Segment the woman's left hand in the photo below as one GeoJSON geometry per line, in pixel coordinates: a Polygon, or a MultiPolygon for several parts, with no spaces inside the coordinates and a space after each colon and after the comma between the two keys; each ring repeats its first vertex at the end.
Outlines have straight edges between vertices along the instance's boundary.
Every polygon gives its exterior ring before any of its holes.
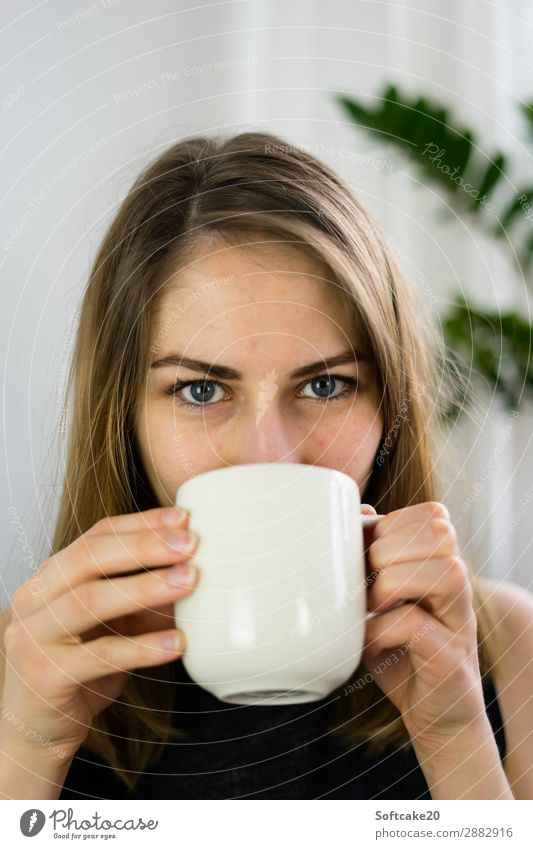
{"type": "Polygon", "coordinates": [[[445,506],[438,502],[426,502],[390,512],[374,526],[373,542],[368,550],[369,567],[379,573],[367,592],[368,610],[378,613],[367,620],[362,660],[378,686],[399,710],[412,740],[426,749],[450,739],[459,730],[486,715],[477,652],[477,624],[472,602],[472,591],[466,565],[459,555],[456,533],[445,506]],[[391,608],[404,600],[405,604],[391,608]]]}

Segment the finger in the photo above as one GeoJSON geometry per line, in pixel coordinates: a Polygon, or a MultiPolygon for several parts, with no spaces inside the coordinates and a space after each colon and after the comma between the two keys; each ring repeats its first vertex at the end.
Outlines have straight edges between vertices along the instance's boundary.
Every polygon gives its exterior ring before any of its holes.
{"type": "Polygon", "coordinates": [[[377,514],[376,510],[370,505],[361,505],[363,538],[363,545],[365,557],[365,566],[367,575],[372,571],[370,565],[368,558],[368,551],[375,538],[374,530],[378,521],[382,518],[382,514],[377,514]]]}
{"type": "Polygon", "coordinates": [[[117,533],[130,532],[167,527],[185,527],[189,521],[189,514],[176,507],[156,507],[148,510],[126,514],[103,517],[84,533],[85,535],[103,533],[117,533]]]}
{"type": "Polygon", "coordinates": [[[433,518],[426,521],[408,525],[383,533],[381,529],[381,521],[377,522],[375,529],[375,538],[369,550],[369,559],[373,569],[384,569],[388,565],[417,560],[424,560],[433,557],[442,557],[458,555],[457,537],[454,527],[449,521],[439,518],[433,518]]]}
{"type": "MultiPolygon", "coordinates": [[[[454,636],[446,627],[416,604],[408,603],[367,620],[365,628],[364,655],[365,662],[369,662],[385,650],[400,649],[409,650],[414,669],[418,671],[424,664],[433,659],[438,652],[443,652],[454,636]]],[[[445,660],[440,653],[439,658],[445,660]]]]}
{"type": "MultiPolygon", "coordinates": [[[[187,512],[174,507],[160,507],[134,513],[104,517],[83,533],[85,537],[105,533],[126,533],[148,529],[156,530],[168,527],[187,529],[190,517],[187,512]]],[[[59,567],[58,554],[44,561],[32,577],[18,588],[14,612],[16,616],[30,614],[41,607],[45,599],[49,602],[52,598],[67,590],[71,585],[62,570],[60,575],[56,574],[59,567]]]]}
{"type": "Polygon", "coordinates": [[[197,536],[184,528],[175,530],[163,528],[151,529],[119,534],[85,534],[44,562],[36,575],[37,579],[18,588],[12,600],[12,608],[18,618],[28,616],[50,603],[56,598],[76,586],[99,577],[135,571],[145,567],[168,565],[181,561],[191,554],[185,547],[188,533],[196,548],[198,541],[197,536]]]}
{"type": "Polygon", "coordinates": [[[389,512],[379,524],[379,535],[385,532],[398,529],[414,523],[423,523],[435,518],[445,519],[449,520],[450,516],[449,512],[445,505],[440,502],[430,501],[412,505],[389,512]]]}
{"type": "Polygon", "coordinates": [[[121,634],[138,635],[150,631],[166,630],[175,626],[175,612],[174,599],[169,602],[159,606],[147,607],[139,611],[134,615],[130,614],[122,617],[115,617],[84,633],[84,639],[101,636],[106,633],[113,634],[121,634]]]}
{"type": "Polygon", "coordinates": [[[56,653],[57,663],[63,672],[75,682],[86,683],[102,676],[114,674],[118,671],[160,665],[178,657],[185,651],[186,639],[182,630],[174,628],[170,630],[146,633],[136,637],[116,636],[106,636],[74,646],[63,647],[60,652],[56,653]]]}
{"type": "Polygon", "coordinates": [[[434,558],[428,561],[415,561],[385,568],[369,588],[367,596],[368,611],[381,613],[401,601],[409,601],[417,604],[453,631],[458,632],[465,626],[469,624],[473,613],[472,602],[472,588],[465,563],[458,557],[452,558],[434,558]]]}
{"type": "Polygon", "coordinates": [[[160,569],[116,580],[96,580],[81,585],[57,598],[46,607],[24,620],[37,643],[57,642],[66,637],[76,636],[111,619],[151,609],[186,596],[192,591],[198,580],[197,570],[191,564],[181,563],[165,569],[160,569]]]}

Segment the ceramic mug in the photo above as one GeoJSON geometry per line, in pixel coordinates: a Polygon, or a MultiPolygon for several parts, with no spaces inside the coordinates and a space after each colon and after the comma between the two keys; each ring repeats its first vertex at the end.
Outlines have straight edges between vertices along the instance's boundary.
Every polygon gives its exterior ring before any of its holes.
{"type": "Polygon", "coordinates": [[[184,631],[187,645],[181,660],[191,678],[223,702],[242,704],[277,704],[315,701],[327,695],[352,675],[360,662],[367,616],[366,591],[369,582],[365,571],[363,527],[376,523],[381,515],[363,516],[360,511],[360,494],[357,484],[345,473],[325,467],[282,462],[233,465],[203,473],[182,483],[176,495],[176,506],[190,512],[189,528],[199,534],[199,543],[191,560],[200,568],[196,590],[175,604],[176,625],[184,631]]]}

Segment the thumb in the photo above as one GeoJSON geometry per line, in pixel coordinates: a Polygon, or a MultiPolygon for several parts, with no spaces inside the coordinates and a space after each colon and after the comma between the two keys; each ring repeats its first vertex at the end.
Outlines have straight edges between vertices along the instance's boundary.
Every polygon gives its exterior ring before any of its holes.
{"type": "Polygon", "coordinates": [[[361,513],[364,515],[375,515],[377,512],[375,508],[372,505],[368,504],[361,504],[361,513]]]}

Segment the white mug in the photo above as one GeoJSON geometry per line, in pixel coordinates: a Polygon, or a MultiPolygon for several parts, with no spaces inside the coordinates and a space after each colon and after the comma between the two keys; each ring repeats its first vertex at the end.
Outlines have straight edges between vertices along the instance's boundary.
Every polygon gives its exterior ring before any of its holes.
{"type": "Polygon", "coordinates": [[[176,506],[190,512],[189,528],[199,534],[199,543],[191,559],[199,568],[198,584],[189,596],[175,603],[176,625],[186,633],[186,647],[181,659],[190,677],[223,702],[242,704],[278,704],[314,701],[323,698],[352,675],[360,662],[367,614],[363,527],[376,523],[381,515],[363,516],[360,511],[360,494],[356,482],[344,472],[324,467],[283,462],[233,465],[203,473],[181,484],[176,495],[176,506]]]}

